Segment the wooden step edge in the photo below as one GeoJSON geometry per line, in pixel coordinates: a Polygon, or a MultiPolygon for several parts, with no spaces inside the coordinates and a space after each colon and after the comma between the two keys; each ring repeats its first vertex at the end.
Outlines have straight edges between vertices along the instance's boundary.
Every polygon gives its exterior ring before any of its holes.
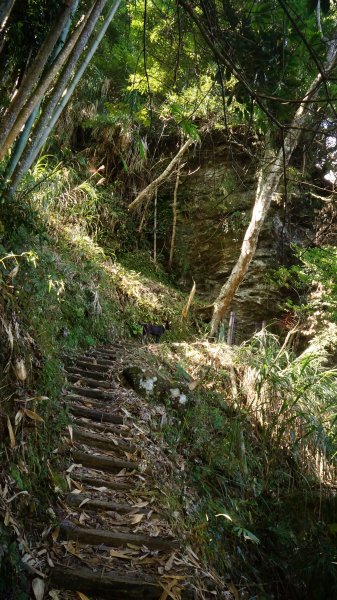
{"type": "Polygon", "coordinates": [[[81,362],[89,362],[90,364],[94,364],[99,366],[100,367],[108,367],[108,370],[115,368],[116,368],[116,363],[111,359],[105,359],[101,357],[96,356],[82,355],[77,358],[76,363],[78,364],[81,362]]]}
{"type": "Polygon", "coordinates": [[[92,388],[83,386],[79,386],[69,385],[69,390],[81,396],[106,400],[116,400],[116,393],[110,392],[105,391],[98,388],[92,388]]]}
{"type": "MultiPolygon", "coordinates": [[[[76,418],[73,418],[71,424],[77,427],[82,428],[93,429],[105,433],[110,433],[114,435],[119,439],[121,439],[120,436],[126,436],[130,435],[130,428],[124,424],[120,424],[115,426],[110,424],[104,423],[100,423],[95,421],[87,420],[88,421],[81,420],[85,417],[80,417],[76,418]]],[[[127,442],[131,444],[133,442],[127,442]]]]}
{"type": "Polygon", "coordinates": [[[113,440],[112,439],[99,434],[89,433],[78,428],[73,426],[72,431],[73,439],[77,441],[82,441],[88,445],[101,448],[108,450],[118,450],[127,452],[131,453],[135,452],[136,448],[134,445],[128,443],[121,439],[115,438],[117,439],[113,440]]]}
{"type": "Polygon", "coordinates": [[[139,469],[138,464],[134,462],[103,455],[98,455],[90,454],[76,450],[71,449],[71,453],[74,463],[82,464],[84,467],[88,467],[100,470],[114,473],[118,472],[123,469],[126,469],[131,471],[139,469]]]}
{"type": "Polygon", "coordinates": [[[70,364],[73,368],[78,367],[91,371],[90,370],[97,372],[101,372],[103,374],[107,374],[110,370],[109,366],[103,365],[98,365],[94,360],[90,360],[78,359],[70,364]]]}
{"type": "Polygon", "coordinates": [[[60,525],[60,539],[70,540],[86,544],[98,545],[103,544],[109,547],[118,547],[127,545],[128,543],[141,546],[145,546],[150,549],[156,549],[165,551],[169,551],[175,548],[179,548],[179,544],[177,540],[169,538],[153,537],[143,534],[115,531],[112,529],[107,530],[101,529],[94,529],[75,526],[69,522],[65,522],[60,525]]]}
{"type": "Polygon", "coordinates": [[[50,582],[52,586],[58,589],[77,591],[85,593],[92,593],[111,600],[113,598],[120,600],[128,599],[143,600],[146,598],[149,600],[158,600],[163,592],[163,588],[159,585],[158,577],[154,576],[136,573],[132,574],[115,571],[107,569],[97,572],[81,567],[74,568],[63,566],[55,565],[50,572],[50,582]]]}
{"type": "Polygon", "coordinates": [[[151,505],[144,508],[139,508],[130,504],[122,503],[118,503],[110,501],[104,500],[100,500],[96,498],[92,498],[84,493],[85,494],[74,494],[68,493],[65,498],[65,502],[69,505],[75,507],[79,507],[83,502],[86,510],[90,509],[107,510],[113,511],[124,514],[133,512],[139,514],[147,514],[150,510],[154,510],[151,505]]]}
{"type": "Polygon", "coordinates": [[[124,483],[116,481],[106,481],[102,479],[96,478],[92,476],[79,473],[77,473],[75,469],[71,474],[71,479],[77,482],[98,488],[104,487],[111,490],[121,491],[125,491],[131,493],[135,493],[135,485],[133,481],[130,481],[130,483],[124,483]]]}
{"type": "Polygon", "coordinates": [[[96,350],[91,353],[85,353],[85,356],[88,356],[89,358],[102,359],[111,361],[115,361],[117,358],[117,354],[115,353],[111,353],[107,351],[101,350],[96,350]]]}
{"type": "Polygon", "coordinates": [[[88,418],[101,423],[105,422],[115,424],[124,424],[125,416],[119,415],[118,414],[108,413],[98,409],[93,409],[72,404],[69,407],[71,414],[75,416],[88,418]]]}
{"type": "Polygon", "coordinates": [[[66,376],[70,375],[74,376],[76,375],[79,377],[89,377],[95,380],[100,381],[104,381],[109,382],[113,379],[106,378],[107,371],[102,371],[90,369],[79,368],[75,366],[67,366],[65,370],[66,376]]]}
{"type": "Polygon", "coordinates": [[[87,386],[95,388],[111,390],[115,388],[112,381],[108,381],[100,379],[93,379],[87,376],[80,375],[75,373],[74,374],[70,373],[66,373],[67,381],[73,383],[84,382],[87,386]]]}

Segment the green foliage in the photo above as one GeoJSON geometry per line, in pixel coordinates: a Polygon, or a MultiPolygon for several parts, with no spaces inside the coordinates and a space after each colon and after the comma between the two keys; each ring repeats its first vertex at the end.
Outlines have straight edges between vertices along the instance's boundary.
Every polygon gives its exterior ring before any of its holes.
{"type": "Polygon", "coordinates": [[[22,567],[21,557],[17,545],[16,540],[12,538],[8,531],[1,523],[0,526],[0,596],[9,600],[29,600],[30,596],[29,591],[29,583],[22,567]]]}
{"type": "Polygon", "coordinates": [[[285,307],[295,312],[302,318],[310,316],[314,314],[322,320],[326,319],[335,323],[337,322],[337,251],[335,247],[331,246],[323,246],[321,247],[305,249],[298,247],[294,250],[298,263],[288,268],[284,267],[278,268],[272,276],[273,280],[281,288],[296,292],[295,300],[288,299],[285,307]]]}
{"type": "Polygon", "coordinates": [[[324,487],[325,479],[333,478],[336,466],[335,392],[337,376],[336,370],[325,368],[324,355],[308,353],[295,357],[276,337],[264,330],[237,351],[235,373],[237,396],[233,399],[232,378],[226,370],[230,358],[227,353],[220,355],[222,346],[218,345],[216,366],[204,364],[200,354],[193,359],[196,348],[189,346],[180,364],[172,366],[181,379],[194,372],[193,380],[200,382],[188,404],[178,411],[167,404],[170,418],[163,434],[172,451],[184,455],[184,489],[198,490],[198,495],[172,498],[173,510],[188,511],[187,533],[193,542],[217,568],[219,572],[225,572],[244,590],[259,589],[261,598],[272,598],[275,594],[294,599],[299,597],[321,600],[334,597],[336,585],[334,514],[337,500],[324,487]],[[321,587],[313,582],[320,571],[324,577],[321,587]]]}

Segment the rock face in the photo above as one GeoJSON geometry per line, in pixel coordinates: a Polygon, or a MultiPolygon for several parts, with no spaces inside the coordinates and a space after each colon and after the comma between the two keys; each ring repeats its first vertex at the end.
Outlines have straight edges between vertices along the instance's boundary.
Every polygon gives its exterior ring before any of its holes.
{"type": "MultiPolygon", "coordinates": [[[[209,303],[213,302],[230,273],[239,255],[244,232],[248,224],[255,197],[257,178],[253,166],[248,164],[247,157],[237,154],[233,157],[224,143],[218,140],[214,147],[206,146],[195,157],[190,157],[181,175],[178,193],[178,213],[175,261],[175,270],[178,274],[178,284],[186,291],[191,288],[192,278],[196,282],[197,294],[209,303]]],[[[244,281],[239,288],[231,309],[236,312],[237,318],[236,342],[249,337],[263,320],[269,322],[278,314],[279,292],[270,284],[269,271],[289,259],[290,244],[298,241],[307,233],[299,208],[300,199],[294,190],[289,190],[286,208],[282,191],[277,194],[268,218],[260,235],[257,251],[244,281]]],[[[164,190],[166,207],[172,200],[173,190],[164,190]]]]}

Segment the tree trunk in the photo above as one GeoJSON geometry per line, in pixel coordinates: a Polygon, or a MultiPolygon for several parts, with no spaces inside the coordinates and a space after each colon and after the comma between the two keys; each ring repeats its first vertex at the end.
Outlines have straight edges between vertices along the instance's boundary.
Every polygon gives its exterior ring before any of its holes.
{"type": "Polygon", "coordinates": [[[74,67],[87,42],[99,17],[98,10],[102,11],[103,7],[107,0],[97,0],[95,7],[92,11],[80,38],[71,55],[68,62],[63,71],[50,100],[45,108],[34,132],[34,140],[30,147],[27,148],[20,164],[14,174],[12,183],[10,189],[10,194],[14,193],[23,175],[26,173],[33,163],[57,121],[60,115],[73,93],[76,86],[97,49],[122,0],[117,0],[108,13],[103,24],[91,46],[85,58],[70,84],[59,105],[56,104],[63,93],[68,83],[73,68],[70,68],[70,61],[74,67]]]}
{"type": "MultiPolygon", "coordinates": [[[[56,56],[58,57],[52,65],[50,69],[38,85],[34,92],[21,111],[7,138],[5,146],[5,150],[10,148],[22,129],[22,128],[31,115],[34,115],[28,124],[27,130],[24,134],[23,139],[27,142],[29,134],[39,110],[40,104],[44,96],[50,87],[57,74],[64,65],[76,43],[84,27],[85,22],[81,22],[76,28],[71,37],[63,48],[56,56]]],[[[16,165],[12,164],[7,175],[11,175],[16,165]]],[[[21,155],[22,151],[20,155],[16,155],[14,160],[18,161],[21,155]]],[[[77,5],[78,0],[75,0],[77,5]]],[[[22,149],[24,149],[24,143],[22,149]]]]}
{"type": "MultiPolygon", "coordinates": [[[[11,155],[9,163],[7,164],[4,179],[9,179],[13,174],[15,169],[28,142],[29,136],[37,117],[39,113],[42,97],[37,99],[37,103],[31,114],[27,119],[25,126],[19,138],[11,155]]],[[[55,60],[63,49],[67,39],[72,20],[77,10],[78,6],[79,0],[75,0],[70,14],[51,57],[52,66],[54,66],[55,60]]],[[[72,50],[73,44],[68,47],[70,48],[69,52],[72,50]]],[[[37,90],[36,90],[34,95],[35,99],[37,95],[37,90]]],[[[27,112],[27,105],[23,110],[27,112]]],[[[72,38],[75,44],[76,39],[72,38]]],[[[18,118],[20,120],[21,113],[18,118]]],[[[58,68],[61,68],[61,63],[58,68]]],[[[65,59],[67,59],[68,53],[65,59]]]]}
{"type": "Polygon", "coordinates": [[[15,0],[5,0],[1,3],[0,10],[0,33],[3,33],[3,30],[7,22],[15,2],[15,0]]]}
{"type": "MultiPolygon", "coordinates": [[[[256,249],[260,231],[264,222],[272,200],[284,171],[285,164],[287,165],[298,142],[303,127],[310,119],[310,112],[312,108],[311,100],[315,98],[323,81],[321,72],[311,84],[294,117],[284,141],[283,147],[279,150],[275,158],[271,160],[266,157],[266,165],[260,172],[255,202],[250,223],[245,233],[239,257],[227,281],[221,289],[215,302],[211,325],[211,337],[215,336],[221,322],[230,306],[236,292],[245,276],[256,249]]],[[[325,76],[332,70],[336,63],[336,44],[329,49],[329,60],[325,67],[325,76]]]]}
{"type": "Polygon", "coordinates": [[[24,76],[19,89],[3,118],[0,128],[0,160],[4,157],[8,148],[6,141],[17,118],[19,113],[33,92],[41,76],[48,59],[63,29],[72,9],[72,0],[64,0],[65,8],[63,7],[56,21],[55,25],[51,30],[40,48],[34,60],[24,76]]]}
{"type": "Polygon", "coordinates": [[[176,181],[174,190],[172,210],[173,214],[173,217],[172,232],[170,249],[169,262],[169,268],[171,269],[172,267],[174,251],[176,233],[177,213],[177,201],[179,182],[180,172],[180,168],[182,167],[179,167],[177,173],[176,181]]]}
{"type": "Polygon", "coordinates": [[[145,188],[141,191],[133,201],[128,205],[128,209],[132,210],[140,204],[147,198],[152,196],[161,183],[167,180],[180,158],[195,141],[190,137],[181,148],[163,172],[145,188]]]}
{"type": "Polygon", "coordinates": [[[158,264],[157,263],[157,206],[158,190],[157,188],[155,192],[154,211],[154,234],[153,253],[153,257],[154,265],[158,264]]]}

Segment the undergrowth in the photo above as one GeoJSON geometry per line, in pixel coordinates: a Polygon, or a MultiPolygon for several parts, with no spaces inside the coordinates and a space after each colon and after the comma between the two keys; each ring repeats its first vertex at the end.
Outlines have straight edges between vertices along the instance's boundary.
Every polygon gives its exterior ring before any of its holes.
{"type": "MultiPolygon", "coordinates": [[[[62,389],[65,382],[62,363],[64,355],[80,351],[100,343],[112,343],[116,340],[132,338],[139,339],[142,331],[141,322],[165,322],[166,318],[174,322],[171,337],[192,336],[189,319],[179,326],[181,311],[187,300],[184,295],[166,286],[167,281],[159,267],[155,269],[147,252],[134,252],[128,266],[126,259],[122,266],[114,253],[122,248],[129,234],[121,226],[114,244],[111,237],[103,235],[102,214],[106,225],[108,218],[118,220],[117,201],[107,207],[109,190],[101,191],[97,174],[84,180],[72,170],[57,164],[53,170],[41,161],[33,172],[27,175],[16,203],[4,202],[0,225],[0,324],[2,340],[0,355],[1,398],[0,419],[2,473],[0,493],[0,508],[6,527],[0,534],[0,569],[9,569],[7,579],[19,580],[20,557],[25,551],[29,520],[45,522],[45,515],[62,483],[58,473],[62,459],[60,440],[69,417],[62,401],[62,389]],[[29,194],[26,189],[42,178],[43,182],[29,194]],[[107,250],[99,245],[100,236],[109,241],[107,250]],[[7,540],[9,530],[14,536],[7,540]]],[[[16,600],[22,592],[18,587],[16,600]]]]}
{"type": "Polygon", "coordinates": [[[181,476],[180,484],[167,493],[172,512],[184,515],[185,533],[193,546],[227,579],[240,598],[270,599],[274,597],[303,598],[310,600],[333,599],[337,593],[335,498],[336,455],[335,406],[336,370],[327,368],[324,355],[309,353],[297,357],[274,336],[265,331],[253,337],[251,341],[232,351],[226,345],[205,343],[163,345],[152,349],[158,359],[165,361],[167,375],[173,377],[180,369],[189,376],[191,391],[188,403],[181,408],[167,399],[168,422],[163,431],[164,438],[176,459],[181,476]],[[184,456],[183,468],[179,456],[184,456]]]}

